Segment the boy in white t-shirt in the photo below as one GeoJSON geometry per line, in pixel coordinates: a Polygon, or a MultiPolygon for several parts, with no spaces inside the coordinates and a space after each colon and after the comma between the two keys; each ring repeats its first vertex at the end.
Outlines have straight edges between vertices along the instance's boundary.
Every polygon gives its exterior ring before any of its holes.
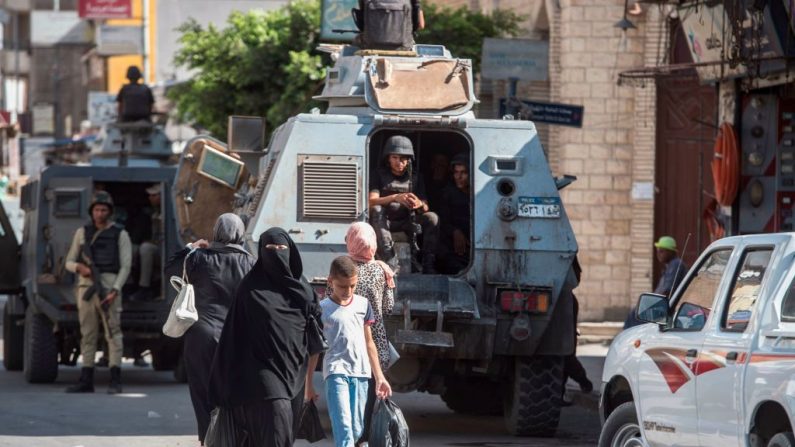
{"type": "MultiPolygon", "coordinates": [[[[368,384],[371,375],[375,378],[376,388],[376,396],[381,399],[391,396],[392,391],[381,370],[376,347],[373,340],[370,325],[374,323],[373,311],[367,299],[353,293],[358,279],[356,263],[348,256],[335,258],[331,265],[329,279],[333,287],[332,296],[321,301],[323,330],[329,345],[328,350],[324,353],[323,370],[328,408],[336,447],[352,447],[363,431],[364,410],[367,398],[368,384]]],[[[308,399],[316,397],[311,380],[307,380],[305,397],[308,399]]],[[[316,363],[311,360],[310,368],[316,363]]]]}

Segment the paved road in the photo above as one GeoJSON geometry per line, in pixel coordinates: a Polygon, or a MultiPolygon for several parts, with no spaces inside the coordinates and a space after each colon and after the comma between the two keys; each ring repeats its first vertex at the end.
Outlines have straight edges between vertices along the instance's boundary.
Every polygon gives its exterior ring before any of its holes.
{"type": "MultiPolygon", "coordinates": [[[[74,367],[61,367],[57,383],[44,385],[31,385],[26,383],[21,373],[4,371],[0,366],[0,446],[71,447],[129,446],[134,447],[161,447],[197,446],[195,424],[186,385],[174,383],[171,373],[137,368],[126,362],[123,368],[124,394],[113,396],[105,394],[109,372],[105,369],[97,370],[97,393],[84,395],[65,394],[62,389],[77,380],[79,369],[74,367]]],[[[596,413],[581,407],[564,408],[558,437],[554,439],[515,438],[505,434],[501,417],[462,416],[449,411],[438,397],[422,393],[398,394],[394,399],[403,410],[411,430],[412,446],[490,447],[494,446],[594,446],[598,437],[599,421],[596,413]]],[[[604,348],[585,348],[584,354],[597,353],[584,358],[586,365],[598,364],[604,348]]],[[[321,413],[325,419],[325,404],[321,401],[321,413]]],[[[331,446],[330,441],[312,445],[331,446]]],[[[316,376],[318,391],[323,386],[316,376]]],[[[324,420],[326,428],[330,435],[328,420],[324,420]]],[[[297,446],[310,445],[302,441],[297,446]]]]}

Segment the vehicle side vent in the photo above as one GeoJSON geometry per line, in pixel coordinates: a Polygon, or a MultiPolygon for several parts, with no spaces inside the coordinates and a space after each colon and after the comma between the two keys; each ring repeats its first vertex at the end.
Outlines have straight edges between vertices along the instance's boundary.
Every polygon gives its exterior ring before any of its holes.
{"type": "Polygon", "coordinates": [[[333,221],[341,221],[350,222],[356,219],[361,212],[361,157],[335,156],[299,156],[300,169],[299,188],[299,207],[302,220],[333,221]]]}

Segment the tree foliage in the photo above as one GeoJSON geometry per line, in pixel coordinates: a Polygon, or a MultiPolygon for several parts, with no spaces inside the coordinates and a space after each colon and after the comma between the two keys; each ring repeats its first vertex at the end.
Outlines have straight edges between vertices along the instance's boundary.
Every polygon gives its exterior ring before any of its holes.
{"type": "Polygon", "coordinates": [[[483,38],[515,37],[519,34],[522,17],[509,10],[496,10],[491,14],[485,14],[462,7],[455,9],[426,3],[422,6],[427,27],[419,31],[416,39],[417,43],[438,44],[444,44],[455,57],[472,60],[474,73],[479,73],[483,38]]]}
{"type": "MultiPolygon", "coordinates": [[[[267,11],[234,12],[228,17],[226,28],[220,29],[212,25],[203,26],[192,20],[180,25],[180,48],[175,56],[175,64],[193,71],[193,78],[171,88],[168,96],[176,102],[178,118],[204,128],[217,138],[226,139],[227,116],[235,115],[265,116],[270,131],[290,117],[318,105],[311,99],[322,87],[326,66],[330,61],[316,52],[320,30],[320,0],[296,0],[277,10],[267,11]]],[[[417,42],[446,45],[456,57],[472,59],[476,73],[479,66],[483,38],[514,36],[518,34],[521,18],[512,12],[500,11],[487,15],[462,8],[452,9],[427,4],[423,7],[428,27],[417,35],[417,42]]]]}
{"type": "Polygon", "coordinates": [[[180,25],[180,48],[175,56],[175,64],[194,71],[193,78],[172,88],[168,95],[176,102],[178,115],[182,120],[195,123],[219,138],[225,139],[227,116],[236,114],[241,115],[264,116],[270,129],[294,115],[313,107],[311,98],[323,84],[326,63],[315,50],[318,44],[320,16],[319,2],[310,0],[296,0],[279,9],[270,11],[234,12],[229,16],[226,27],[220,30],[212,25],[205,27],[192,20],[180,25]]]}

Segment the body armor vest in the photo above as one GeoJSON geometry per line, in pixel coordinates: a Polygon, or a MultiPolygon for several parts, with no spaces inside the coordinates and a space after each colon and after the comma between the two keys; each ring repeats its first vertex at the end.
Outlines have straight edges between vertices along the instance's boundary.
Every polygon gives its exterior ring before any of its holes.
{"type": "Polygon", "coordinates": [[[120,269],[120,258],[118,244],[120,235],[122,230],[121,226],[114,224],[97,234],[97,230],[93,223],[84,226],[84,239],[83,252],[92,262],[101,273],[117,273],[120,269]]]}

